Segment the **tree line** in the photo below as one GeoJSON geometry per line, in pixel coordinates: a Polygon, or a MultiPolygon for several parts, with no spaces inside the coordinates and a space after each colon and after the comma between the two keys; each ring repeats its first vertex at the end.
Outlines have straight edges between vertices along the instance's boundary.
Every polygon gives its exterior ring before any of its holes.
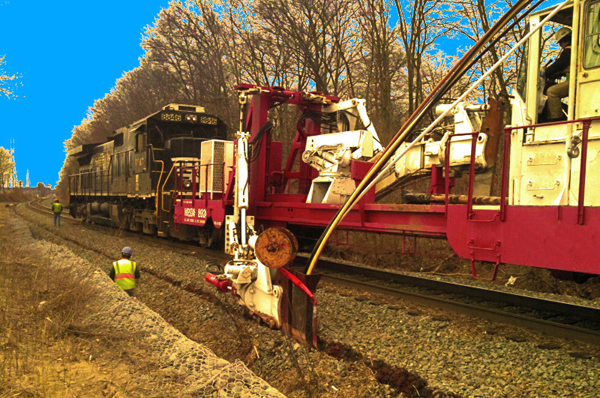
{"type": "Polygon", "coordinates": [[[2,190],[7,187],[8,187],[10,179],[13,173],[14,166],[15,164],[13,159],[12,152],[0,146],[0,190],[2,190]]]}
{"type": "MultiPolygon", "coordinates": [[[[297,90],[316,91],[345,98],[365,98],[371,119],[384,143],[394,135],[404,119],[413,112],[451,67],[453,62],[488,30],[490,25],[512,3],[489,0],[264,0],[173,0],[144,31],[141,43],[144,53],[137,68],[125,73],[105,97],[95,101],[81,124],[74,128],[72,137],[64,143],[67,150],[80,144],[102,142],[117,129],[156,111],[166,104],[174,102],[201,105],[235,128],[238,113],[236,93],[231,89],[235,84],[248,83],[297,90]],[[463,48],[443,51],[451,39],[462,40],[463,48]]],[[[482,98],[499,93],[507,96],[507,86],[515,80],[515,58],[481,88],[477,95],[482,98]]],[[[519,35],[521,27],[517,26],[510,36],[455,88],[456,95],[496,60],[519,35]]],[[[74,171],[74,162],[67,157],[60,175],[63,188],[67,175],[74,171]]]]}

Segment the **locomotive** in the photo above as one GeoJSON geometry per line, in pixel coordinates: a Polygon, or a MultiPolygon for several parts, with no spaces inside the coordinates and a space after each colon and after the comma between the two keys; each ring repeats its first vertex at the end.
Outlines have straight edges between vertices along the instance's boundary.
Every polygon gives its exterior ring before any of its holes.
{"type": "MultiPolygon", "coordinates": [[[[221,119],[214,115],[206,113],[204,107],[182,104],[169,104],[159,111],[129,125],[116,130],[112,136],[104,143],[80,145],[68,151],[68,155],[76,159],[79,167],[78,172],[68,177],[69,212],[74,218],[164,237],[172,236],[185,240],[195,239],[208,243],[212,236],[202,232],[206,229],[177,226],[173,223],[173,202],[177,194],[179,199],[189,196],[189,192],[198,181],[186,169],[208,161],[202,154],[203,143],[210,141],[213,145],[224,142],[227,137],[227,127],[221,119]]],[[[207,166],[218,178],[224,173],[223,165],[207,166]]]]}

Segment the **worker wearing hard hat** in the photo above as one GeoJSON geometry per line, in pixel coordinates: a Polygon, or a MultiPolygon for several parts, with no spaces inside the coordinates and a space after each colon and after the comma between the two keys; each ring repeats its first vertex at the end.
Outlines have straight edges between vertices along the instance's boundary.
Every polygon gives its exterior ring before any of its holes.
{"type": "Polygon", "coordinates": [[[123,290],[130,296],[134,296],[134,290],[136,286],[136,282],[140,277],[140,272],[136,262],[130,260],[132,255],[132,248],[128,246],[122,249],[122,258],[112,264],[112,267],[109,273],[110,278],[123,290]]]}
{"type": "Polygon", "coordinates": [[[54,202],[51,207],[54,215],[54,226],[59,227],[60,227],[60,216],[62,212],[63,207],[60,203],[58,198],[55,198],[54,202]]]}
{"type": "Polygon", "coordinates": [[[546,94],[548,98],[546,104],[549,116],[548,122],[566,120],[566,117],[563,111],[561,99],[567,97],[569,92],[569,81],[571,53],[571,28],[563,27],[556,32],[554,36],[562,50],[557,59],[552,62],[545,70],[545,74],[546,78],[553,80],[566,76],[567,80],[563,82],[550,86],[547,90],[546,94]]]}

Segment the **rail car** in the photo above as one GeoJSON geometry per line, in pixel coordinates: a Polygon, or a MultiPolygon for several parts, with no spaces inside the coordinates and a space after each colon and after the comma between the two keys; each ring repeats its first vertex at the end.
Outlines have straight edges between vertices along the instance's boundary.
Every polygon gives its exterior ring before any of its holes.
{"type": "MultiPolygon", "coordinates": [[[[188,194],[196,180],[185,170],[206,160],[202,154],[203,144],[209,140],[213,143],[224,142],[227,137],[227,127],[220,118],[205,112],[204,107],[171,103],[159,111],[132,124],[118,129],[105,143],[81,145],[68,151],[68,155],[76,159],[79,167],[77,173],[69,176],[69,211],[72,216],[84,220],[164,237],[173,236],[181,239],[208,242],[213,236],[205,234],[205,229],[173,224],[173,201],[188,194]]],[[[223,170],[215,170],[215,174],[222,174],[223,170]]]]}

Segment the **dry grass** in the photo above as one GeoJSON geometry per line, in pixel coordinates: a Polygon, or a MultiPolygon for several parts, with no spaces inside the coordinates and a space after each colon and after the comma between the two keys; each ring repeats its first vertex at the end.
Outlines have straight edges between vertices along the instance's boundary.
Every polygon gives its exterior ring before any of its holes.
{"type": "Polygon", "coordinates": [[[42,258],[28,257],[8,235],[0,212],[0,397],[151,397],[180,396],[183,382],[181,376],[158,370],[141,344],[141,337],[109,330],[104,326],[87,322],[89,312],[94,300],[100,299],[97,290],[82,278],[76,279],[68,272],[62,272],[42,258]]]}
{"type": "Polygon", "coordinates": [[[93,298],[94,292],[64,273],[58,272],[47,264],[39,263],[40,259],[26,258],[16,248],[3,245],[0,266],[1,277],[0,282],[0,394],[6,396],[52,396],[58,385],[61,391],[68,386],[71,376],[66,365],[82,359],[78,353],[79,347],[70,340],[70,333],[75,330],[84,328],[76,323],[84,316],[87,303],[93,298]]]}

